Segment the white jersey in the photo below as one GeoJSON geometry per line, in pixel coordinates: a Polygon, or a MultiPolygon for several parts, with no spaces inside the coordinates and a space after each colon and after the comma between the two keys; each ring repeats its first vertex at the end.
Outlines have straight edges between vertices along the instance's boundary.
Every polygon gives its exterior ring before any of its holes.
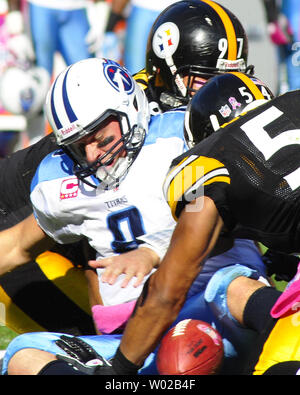
{"type": "Polygon", "coordinates": [[[88,0],[27,0],[28,2],[36,5],[39,6],[56,9],[66,10],[70,10],[79,9],[87,7],[88,3],[88,0]]]}
{"type": "MultiPolygon", "coordinates": [[[[118,188],[111,190],[96,189],[78,180],[73,173],[73,164],[68,156],[58,151],[47,156],[41,163],[33,180],[31,198],[37,220],[42,229],[59,243],[68,243],[77,241],[86,236],[91,246],[96,250],[98,259],[125,252],[143,245],[151,246],[159,255],[163,256],[168,246],[175,224],[169,208],[163,196],[162,185],[172,159],[180,154],[186,149],[183,134],[184,111],[179,109],[151,117],[149,131],[144,144],[137,158],[131,166],[127,175],[118,188]]],[[[121,290],[122,296],[118,296],[113,286],[100,283],[100,291],[105,305],[112,305],[128,301],[136,298],[141,291],[141,287],[137,289],[131,286],[121,290]]],[[[100,276],[102,270],[98,270],[100,276]]]]}

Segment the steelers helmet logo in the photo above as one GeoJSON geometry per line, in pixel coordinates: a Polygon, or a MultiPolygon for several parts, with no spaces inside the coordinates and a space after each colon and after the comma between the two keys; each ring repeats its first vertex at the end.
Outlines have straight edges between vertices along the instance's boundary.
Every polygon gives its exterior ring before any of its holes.
{"type": "Polygon", "coordinates": [[[134,84],[133,80],[129,74],[130,73],[127,73],[125,69],[116,64],[110,63],[112,64],[106,64],[104,67],[104,74],[107,80],[113,88],[120,92],[124,92],[128,94],[132,93],[134,89],[134,84]]]}
{"type": "Polygon", "coordinates": [[[157,57],[164,59],[173,55],[177,49],[179,42],[180,37],[180,33],[177,25],[172,22],[167,22],[158,27],[158,28],[154,34],[153,38],[152,43],[153,50],[157,57]]]}

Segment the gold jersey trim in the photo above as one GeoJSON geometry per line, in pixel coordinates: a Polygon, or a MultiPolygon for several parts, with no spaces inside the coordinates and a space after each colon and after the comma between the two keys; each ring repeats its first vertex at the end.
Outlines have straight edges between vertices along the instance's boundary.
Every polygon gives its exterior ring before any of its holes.
{"type": "Polygon", "coordinates": [[[166,177],[164,184],[164,195],[170,207],[174,219],[178,220],[176,213],[178,203],[184,201],[191,201],[198,197],[196,192],[205,186],[217,182],[221,182],[230,184],[230,178],[229,173],[224,164],[215,159],[202,156],[191,155],[190,157],[186,157],[178,164],[170,170],[166,177]]]}
{"type": "Polygon", "coordinates": [[[265,99],[264,95],[262,93],[256,84],[252,81],[250,77],[240,72],[232,72],[230,73],[234,75],[238,78],[243,81],[243,82],[249,89],[252,94],[255,98],[255,100],[258,100],[265,99]]]}
{"type": "Polygon", "coordinates": [[[253,375],[261,375],[272,366],[278,363],[288,361],[299,361],[300,357],[299,338],[299,333],[300,313],[299,311],[287,316],[279,319],[278,320],[264,344],[263,349],[255,368],[253,375]]]}
{"type": "Polygon", "coordinates": [[[148,75],[146,71],[146,69],[143,69],[141,70],[135,74],[134,75],[133,77],[136,82],[140,87],[142,90],[146,90],[148,87],[149,83],[149,79],[148,75]]]}
{"type": "Polygon", "coordinates": [[[205,3],[206,3],[212,7],[216,12],[219,16],[223,23],[226,32],[228,45],[228,60],[236,60],[237,58],[237,39],[234,27],[230,18],[223,8],[221,6],[214,2],[209,0],[201,0],[205,3]]]}

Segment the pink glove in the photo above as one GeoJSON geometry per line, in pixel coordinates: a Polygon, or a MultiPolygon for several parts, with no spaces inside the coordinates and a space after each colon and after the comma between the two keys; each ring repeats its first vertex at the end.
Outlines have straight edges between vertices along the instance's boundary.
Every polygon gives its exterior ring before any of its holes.
{"type": "Polygon", "coordinates": [[[300,306],[300,264],[299,262],[297,272],[295,276],[288,284],[286,288],[276,302],[271,310],[271,316],[275,318],[279,318],[297,311],[300,306]]]}
{"type": "Polygon", "coordinates": [[[293,40],[293,33],[288,20],[283,14],[280,14],[277,21],[268,24],[268,31],[271,39],[274,44],[278,45],[282,45],[291,44],[293,40]]]}

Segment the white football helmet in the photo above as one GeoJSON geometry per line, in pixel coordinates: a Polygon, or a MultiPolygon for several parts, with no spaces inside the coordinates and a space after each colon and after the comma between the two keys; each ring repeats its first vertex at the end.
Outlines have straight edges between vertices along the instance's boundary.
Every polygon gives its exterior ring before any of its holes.
{"type": "Polygon", "coordinates": [[[148,102],[144,93],[125,68],[121,67],[118,63],[106,59],[96,58],[90,58],[78,62],[66,68],[54,81],[46,99],[46,115],[56,137],[57,142],[74,161],[74,171],[78,178],[91,185],[85,178],[93,174],[101,181],[100,185],[106,189],[116,186],[127,173],[127,169],[131,166],[143,144],[145,136],[148,130],[148,123],[150,118],[148,102]],[[113,115],[119,122],[121,131],[121,139],[112,148],[93,163],[88,165],[84,152],[78,149],[78,144],[73,144],[84,136],[96,132],[101,128],[101,124],[113,115]],[[108,167],[115,156],[124,149],[127,154],[125,158],[119,158],[113,166],[108,167]],[[111,155],[112,151],[121,144],[121,148],[111,155]]]}
{"type": "Polygon", "coordinates": [[[44,68],[32,66],[27,69],[17,66],[12,66],[5,69],[0,79],[0,101],[5,110],[13,114],[19,115],[23,115],[29,118],[39,113],[43,108],[45,100],[50,84],[50,77],[48,72],[44,68]]]}

